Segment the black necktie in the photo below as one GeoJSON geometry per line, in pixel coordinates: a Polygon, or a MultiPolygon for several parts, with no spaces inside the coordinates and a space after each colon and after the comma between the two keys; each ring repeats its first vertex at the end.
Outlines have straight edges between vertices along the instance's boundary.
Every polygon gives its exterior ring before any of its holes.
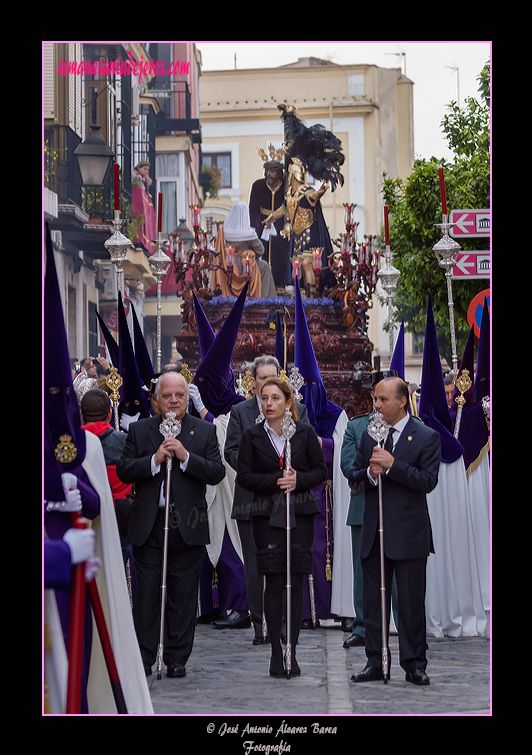
{"type": "Polygon", "coordinates": [[[385,442],[384,449],[385,450],[391,453],[393,449],[393,436],[394,428],[390,428],[389,433],[385,442]]]}

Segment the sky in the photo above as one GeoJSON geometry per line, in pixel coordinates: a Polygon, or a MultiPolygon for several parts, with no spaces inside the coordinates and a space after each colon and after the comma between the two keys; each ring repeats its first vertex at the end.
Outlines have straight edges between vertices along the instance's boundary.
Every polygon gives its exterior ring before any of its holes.
{"type": "Polygon", "coordinates": [[[451,101],[459,101],[462,107],[467,96],[479,99],[477,76],[491,56],[491,41],[423,42],[396,41],[384,42],[273,42],[231,42],[206,42],[196,41],[202,56],[202,67],[203,71],[235,69],[235,56],[237,69],[274,67],[294,62],[299,58],[311,56],[330,60],[337,64],[372,64],[385,68],[400,68],[414,84],[414,149],[416,157],[428,159],[433,156],[451,161],[454,157],[448,147],[440,125],[451,101]]]}

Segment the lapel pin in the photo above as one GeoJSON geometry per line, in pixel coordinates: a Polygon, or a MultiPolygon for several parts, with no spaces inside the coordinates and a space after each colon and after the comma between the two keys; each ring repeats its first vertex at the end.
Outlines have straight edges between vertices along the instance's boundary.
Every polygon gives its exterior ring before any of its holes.
{"type": "Polygon", "coordinates": [[[408,436],[407,439],[408,441],[412,441],[412,436],[408,436]]]}
{"type": "Polygon", "coordinates": [[[194,430],[191,430],[189,434],[192,435],[194,435],[194,430]]]}

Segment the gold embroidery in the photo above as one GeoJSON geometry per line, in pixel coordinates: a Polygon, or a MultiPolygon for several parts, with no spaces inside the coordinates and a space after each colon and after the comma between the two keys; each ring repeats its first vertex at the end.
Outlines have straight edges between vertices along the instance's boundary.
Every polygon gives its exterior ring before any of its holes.
{"type": "Polygon", "coordinates": [[[72,437],[68,435],[60,436],[59,442],[54,451],[55,457],[59,462],[64,464],[69,463],[75,459],[77,455],[77,448],[72,441],[72,437]]]}
{"type": "Polygon", "coordinates": [[[332,531],[332,521],[330,524],[330,517],[332,520],[333,510],[333,505],[332,488],[333,484],[332,480],[327,480],[325,483],[325,509],[326,519],[325,523],[326,541],[326,560],[325,569],[326,581],[332,581],[331,550],[330,528],[332,531]]]}

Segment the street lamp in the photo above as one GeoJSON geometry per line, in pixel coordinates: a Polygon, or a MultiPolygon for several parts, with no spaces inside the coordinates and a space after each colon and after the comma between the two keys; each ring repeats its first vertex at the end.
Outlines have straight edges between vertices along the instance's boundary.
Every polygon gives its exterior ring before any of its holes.
{"type": "Polygon", "coordinates": [[[90,127],[90,132],[84,141],[77,146],[74,152],[78,160],[83,186],[102,186],[104,182],[109,166],[114,156],[113,150],[107,144],[104,140],[100,132],[101,125],[95,124],[90,127]]]}

